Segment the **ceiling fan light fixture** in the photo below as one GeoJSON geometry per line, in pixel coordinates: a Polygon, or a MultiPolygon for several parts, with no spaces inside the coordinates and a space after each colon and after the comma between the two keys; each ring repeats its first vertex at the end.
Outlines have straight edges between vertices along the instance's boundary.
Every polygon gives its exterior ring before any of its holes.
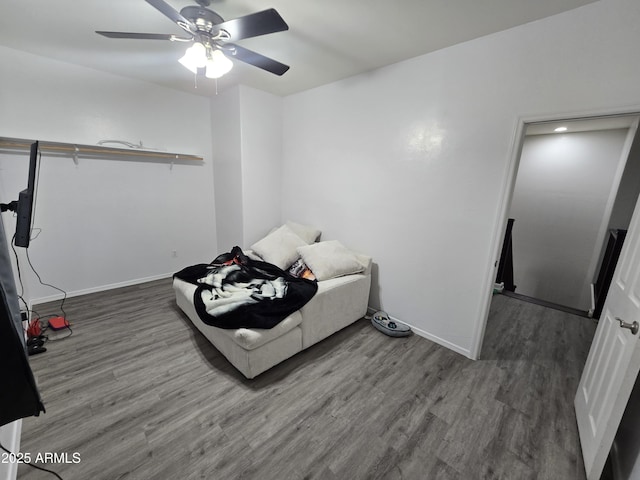
{"type": "Polygon", "coordinates": [[[197,74],[197,70],[198,68],[191,59],[188,54],[185,54],[184,56],[179,59],[179,62],[186,68],[192,72],[192,73],[197,74]]]}
{"type": "Polygon", "coordinates": [[[205,76],[208,78],[219,78],[229,72],[233,66],[233,62],[228,58],[219,50],[215,50],[211,53],[210,58],[206,61],[206,71],[205,76]]]}
{"type": "Polygon", "coordinates": [[[183,57],[179,58],[179,62],[189,70],[193,72],[193,73],[197,73],[197,69],[205,66],[207,61],[207,49],[202,43],[198,42],[194,42],[194,44],[187,49],[183,57]]]}

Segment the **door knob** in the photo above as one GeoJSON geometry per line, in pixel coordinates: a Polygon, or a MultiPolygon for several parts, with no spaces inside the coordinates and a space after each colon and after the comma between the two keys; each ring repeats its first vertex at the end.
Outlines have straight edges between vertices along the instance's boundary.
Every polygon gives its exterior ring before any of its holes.
{"type": "Polygon", "coordinates": [[[623,328],[629,329],[633,335],[636,335],[640,329],[640,325],[636,320],[632,323],[628,323],[624,321],[620,318],[619,317],[615,317],[616,320],[619,321],[620,327],[623,328]]]}

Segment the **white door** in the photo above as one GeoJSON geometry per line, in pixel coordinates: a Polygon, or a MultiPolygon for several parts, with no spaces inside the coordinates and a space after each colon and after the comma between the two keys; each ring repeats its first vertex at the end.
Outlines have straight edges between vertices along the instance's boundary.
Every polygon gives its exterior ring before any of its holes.
{"type": "Polygon", "coordinates": [[[575,399],[575,408],[586,473],[589,480],[599,479],[640,368],[640,342],[637,330],[640,320],[640,200],[636,205],[634,214],[611,285],[585,366],[575,399]]]}

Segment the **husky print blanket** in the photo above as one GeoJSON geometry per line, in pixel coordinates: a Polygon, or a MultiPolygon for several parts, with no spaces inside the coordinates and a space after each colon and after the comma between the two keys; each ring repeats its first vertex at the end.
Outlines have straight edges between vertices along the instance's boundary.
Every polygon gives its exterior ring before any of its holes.
{"type": "Polygon", "coordinates": [[[188,267],[174,274],[174,277],[196,285],[193,301],[196,311],[203,322],[209,325],[225,329],[248,328],[272,328],[291,314],[304,306],[317,293],[317,283],[311,280],[295,277],[272,264],[247,257],[237,245],[231,252],[220,255],[209,264],[199,264],[188,267]]]}

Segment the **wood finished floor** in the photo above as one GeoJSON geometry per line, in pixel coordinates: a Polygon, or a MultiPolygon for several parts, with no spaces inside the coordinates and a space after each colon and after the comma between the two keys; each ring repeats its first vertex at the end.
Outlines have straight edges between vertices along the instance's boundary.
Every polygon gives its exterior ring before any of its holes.
{"type": "MultiPolygon", "coordinates": [[[[192,326],[175,305],[169,279],[141,285],[69,299],[64,306],[74,330],[73,337],[47,343],[48,352],[30,358],[48,413],[24,421],[21,452],[79,452],[81,463],[49,465],[66,480],[109,479],[322,479],[443,479],[578,479],[585,479],[572,401],[595,328],[590,320],[498,295],[494,297],[481,360],[475,362],[418,336],[397,339],[384,336],[363,319],[251,381],[245,379],[192,326]]],[[[22,464],[17,478],[27,480],[54,478],[22,464]]],[[[46,314],[47,305],[36,308],[46,314]]]]}

